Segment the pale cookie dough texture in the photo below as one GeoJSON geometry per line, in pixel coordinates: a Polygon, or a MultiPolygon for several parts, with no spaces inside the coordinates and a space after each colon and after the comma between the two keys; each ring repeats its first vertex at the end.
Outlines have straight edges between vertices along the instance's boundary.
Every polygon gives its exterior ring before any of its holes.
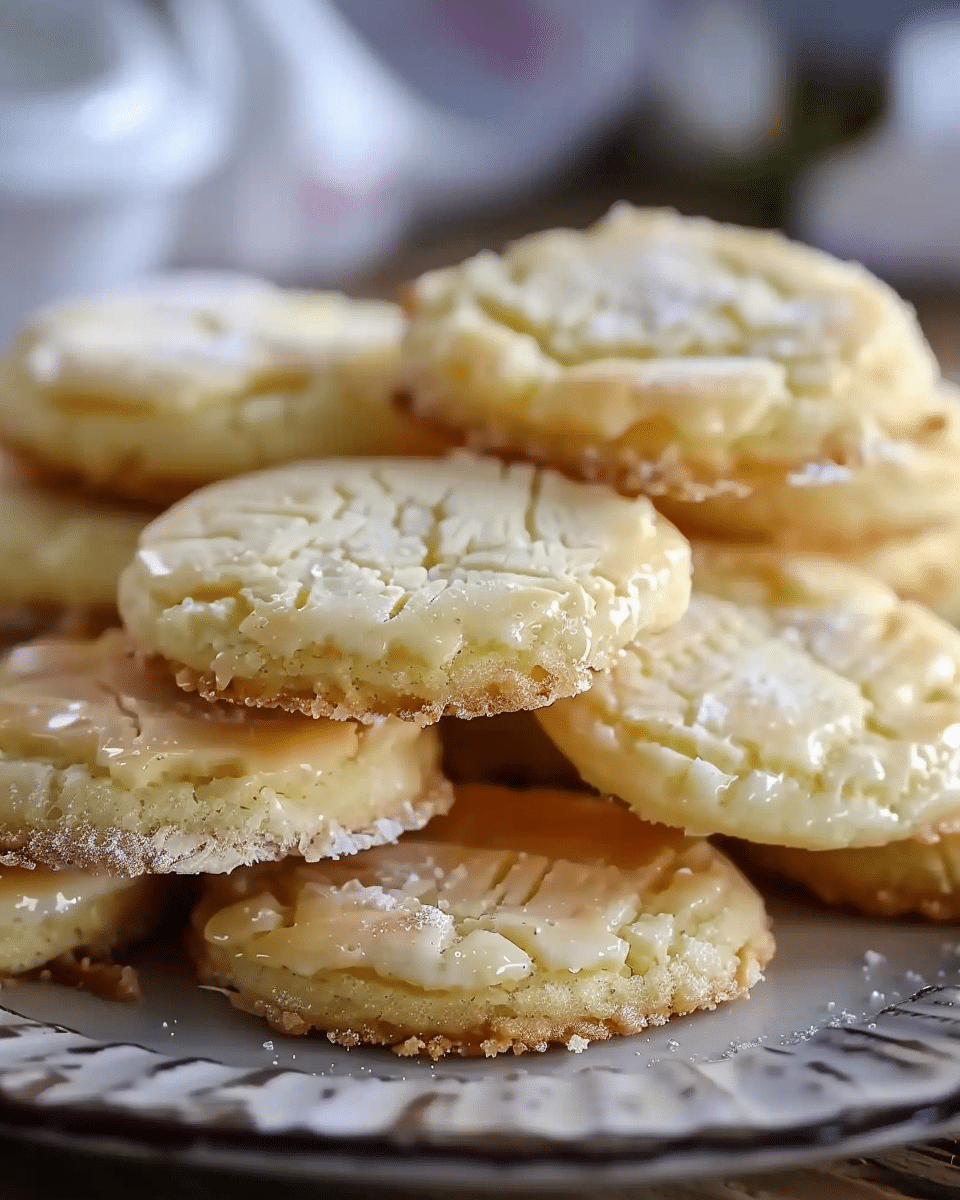
{"type": "Polygon", "coordinates": [[[0,612],[9,616],[21,613],[38,617],[86,613],[116,618],[116,592],[119,575],[136,550],[139,535],[154,514],[147,510],[110,504],[48,487],[10,455],[0,450],[0,612]]]}
{"type": "Polygon", "coordinates": [[[960,834],[949,834],[932,844],[907,839],[879,847],[813,852],[781,847],[743,844],[738,850],[745,862],[761,871],[797,883],[826,903],[851,908],[872,916],[918,916],[937,921],[957,921],[960,917],[960,834]]]}
{"type": "Polygon", "coordinates": [[[453,796],[439,771],[439,744],[433,733],[396,720],[369,726],[213,705],[179,691],[163,666],[137,660],[124,633],[116,630],[93,642],[46,641],[17,648],[0,666],[0,864],[104,870],[120,874],[215,872],[296,852],[309,859],[346,854],[395,838],[445,809],[453,796]]]}
{"type": "Polygon", "coordinates": [[[416,413],[460,435],[469,445],[527,456],[588,478],[601,478],[632,494],[639,491],[697,501],[715,493],[749,493],[755,477],[784,476],[820,462],[856,463],[879,453],[886,441],[907,442],[928,436],[943,425],[946,401],[935,388],[937,366],[909,307],[870,273],[772,234],[621,205],[586,232],[558,230],[522,239],[500,255],[484,252],[460,265],[424,274],[406,296],[405,389],[416,413]]]}
{"type": "Polygon", "coordinates": [[[520,791],[479,786],[459,789],[453,812],[395,846],[366,852],[340,864],[305,866],[292,861],[209,880],[193,918],[191,942],[204,981],[229,988],[234,1005],[265,1017],[279,1030],[298,1034],[319,1028],[340,1045],[386,1044],[402,1055],[494,1055],[503,1051],[545,1050],[556,1042],[581,1051],[590,1040],[637,1032],[647,1025],[743,995],[757,982],[774,949],[762,900],[726,857],[708,843],[645,824],[609,800],[556,791],[520,791]]]}
{"type": "Polygon", "coordinates": [[[926,530],[911,537],[890,540],[874,547],[867,547],[850,557],[851,563],[882,580],[904,597],[926,605],[951,624],[960,625],[960,519],[955,517],[954,522],[926,530]]]}
{"type": "Polygon", "coordinates": [[[76,952],[100,961],[152,932],[166,913],[171,892],[169,880],[154,875],[126,878],[81,871],[1,867],[0,872],[0,975],[15,975],[41,967],[62,955],[76,952]]]}
{"type": "Polygon", "coordinates": [[[916,537],[934,526],[956,521],[960,508],[960,404],[956,388],[943,384],[939,390],[946,403],[942,424],[932,420],[930,430],[906,441],[880,436],[865,444],[865,462],[846,465],[831,461],[815,462],[787,474],[754,475],[749,495],[722,494],[694,503],[661,496],[657,506],[687,535],[761,543],[792,551],[849,555],[891,539],[916,537]]]}
{"type": "MultiPolygon", "coordinates": [[[[904,598],[926,606],[953,625],[960,625],[960,520],[931,527],[916,534],[893,538],[877,543],[848,547],[845,554],[835,553],[840,562],[872,576],[886,584],[904,598]]],[[[694,555],[701,562],[701,572],[708,570],[711,562],[717,567],[731,555],[740,573],[750,573],[752,563],[757,571],[763,572],[766,564],[781,557],[781,550],[764,545],[733,544],[708,541],[693,541],[694,555]]]]}
{"type": "Polygon", "coordinates": [[[855,570],[830,561],[698,548],[695,558],[695,590],[687,614],[673,629],[633,643],[586,694],[537,713],[542,725],[590,784],[625,799],[642,817],[703,833],[724,833],[749,840],[815,850],[874,845],[912,837],[932,837],[960,826],[960,633],[921,606],[899,600],[888,587],[855,570]]]}
{"type": "Polygon", "coordinates": [[[406,453],[416,439],[411,425],[390,406],[403,320],[398,307],[385,302],[353,300],[337,294],[301,292],[244,284],[184,287],[124,292],[61,305],[37,314],[11,345],[0,368],[0,435],[46,469],[78,479],[95,490],[166,502],[211,481],[287,461],[338,454],[406,453]]]}
{"type": "Polygon", "coordinates": [[[190,496],[145,529],[137,556],[120,581],[119,607],[125,623],[138,642],[168,659],[181,686],[215,698],[367,721],[386,713],[427,724],[443,715],[476,716],[536,707],[590,686],[592,669],[606,665],[621,646],[644,631],[662,628],[678,619],[689,601],[689,544],[642,498],[629,501],[603,488],[571,482],[558,473],[461,454],[445,459],[324,460],[222,483],[190,496]]]}

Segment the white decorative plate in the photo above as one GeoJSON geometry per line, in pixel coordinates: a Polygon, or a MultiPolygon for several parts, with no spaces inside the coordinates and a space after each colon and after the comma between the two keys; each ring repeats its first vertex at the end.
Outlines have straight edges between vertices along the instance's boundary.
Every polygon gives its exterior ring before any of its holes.
{"type": "Polygon", "coordinates": [[[674,1022],[647,1035],[595,1044],[578,1056],[562,1050],[540,1055],[431,1063],[396,1059],[386,1051],[337,1049],[322,1039],[290,1039],[233,1010],[222,995],[198,989],[175,948],[147,951],[141,961],[146,997],[141,1005],[120,1006],[54,986],[16,982],[0,993],[0,1124],[32,1137],[119,1153],[173,1153],[186,1160],[277,1175],[366,1184],[389,1181],[463,1192],[544,1187],[559,1191],[792,1164],[934,1135],[960,1116],[960,942],[960,929],[860,920],[784,899],[773,904],[779,953],[751,1000],[674,1022]]]}

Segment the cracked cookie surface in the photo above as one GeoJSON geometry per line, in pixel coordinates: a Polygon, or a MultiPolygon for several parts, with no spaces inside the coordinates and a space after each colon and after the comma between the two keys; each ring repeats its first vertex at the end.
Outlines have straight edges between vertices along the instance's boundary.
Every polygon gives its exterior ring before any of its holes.
{"type": "Polygon", "coordinates": [[[697,831],[816,850],[871,844],[948,832],[960,822],[960,633],[923,607],[899,600],[889,588],[858,571],[827,560],[747,553],[699,545],[695,550],[695,590],[686,616],[672,629],[632,643],[589,692],[537,713],[542,725],[588,782],[627,801],[642,817],[697,831]]]}
{"type": "Polygon", "coordinates": [[[641,491],[697,501],[712,494],[749,492],[753,470],[786,473],[833,457],[848,464],[862,460],[878,437],[909,441],[943,422],[946,400],[934,389],[938,368],[908,306],[870,273],[773,234],[621,205],[586,232],[556,230],[516,241],[501,256],[487,251],[457,266],[428,273],[411,285],[406,300],[409,322],[404,349],[406,398],[419,415],[457,433],[471,445],[527,456],[588,478],[601,478],[632,494],[641,491]]]}
{"type": "Polygon", "coordinates": [[[125,624],[140,644],[168,659],[181,685],[213,698],[368,721],[389,713],[426,724],[444,715],[475,716],[536,707],[589,686],[591,673],[641,630],[665,627],[680,617],[689,595],[689,546],[645,498],[629,500],[599,487],[575,483],[552,471],[459,454],[446,459],[325,460],[221,483],[189,497],[145,529],[137,556],[121,578],[119,605],[125,624]]]}
{"type": "Polygon", "coordinates": [[[169,502],[208,482],[279,463],[324,455],[404,453],[420,444],[420,435],[390,404],[403,321],[398,307],[381,301],[354,300],[337,294],[288,291],[262,284],[236,283],[129,291],[64,304],[37,314],[11,345],[0,368],[0,430],[6,440],[49,471],[78,479],[91,488],[137,499],[169,502]]]}
{"type": "Polygon", "coordinates": [[[229,871],[236,866],[297,853],[309,859],[344,854],[395,838],[447,808],[452,794],[439,769],[440,746],[432,731],[389,719],[373,727],[211,704],[179,691],[162,664],[138,661],[125,634],[115,630],[92,642],[41,641],[17,648],[0,665],[0,864],[104,870],[123,875],[229,871]]]}
{"type": "Polygon", "coordinates": [[[262,1016],[284,1033],[319,1029],[339,1045],[386,1044],[402,1055],[492,1054],[544,1049],[558,1043],[580,1051],[593,1039],[637,1032],[650,1024],[743,995],[757,982],[774,948],[762,899],[726,857],[706,842],[644,823],[610,800],[554,790],[518,791],[479,785],[459,788],[452,812],[390,848],[376,848],[339,863],[308,865],[290,861],[208,880],[192,921],[191,946],[204,981],[228,988],[234,1005],[262,1016]]]}

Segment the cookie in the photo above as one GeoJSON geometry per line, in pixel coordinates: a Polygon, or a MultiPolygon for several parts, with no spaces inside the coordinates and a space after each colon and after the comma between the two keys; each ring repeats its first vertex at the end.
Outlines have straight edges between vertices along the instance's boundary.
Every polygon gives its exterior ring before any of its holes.
{"type": "Polygon", "coordinates": [[[625,799],[642,817],[702,833],[723,833],[753,841],[817,850],[870,845],[919,836],[933,837],[960,827],[960,633],[921,606],[899,600],[889,588],[859,571],[829,560],[695,548],[694,591],[687,614],[673,629],[633,642],[589,692],[537,713],[542,726],[590,784],[625,799]]]}
{"type": "Polygon", "coordinates": [[[960,625],[960,519],[951,523],[936,526],[909,537],[894,539],[867,547],[849,557],[852,564],[884,581],[903,597],[924,604],[953,625],[960,625]]]}
{"type": "Polygon", "coordinates": [[[388,303],[224,281],[218,284],[149,287],[67,303],[37,314],[10,346],[0,370],[0,435],[47,470],[80,480],[92,489],[165,503],[211,481],[287,461],[326,455],[400,453],[417,444],[417,434],[390,403],[403,320],[398,307],[388,303]]]}
{"type": "Polygon", "coordinates": [[[475,716],[536,707],[589,686],[593,669],[604,665],[633,635],[675,622],[688,603],[690,554],[686,541],[642,498],[629,501],[603,488],[571,482],[557,473],[460,454],[444,459],[324,460],[229,481],[197,492],[145,529],[137,556],[120,580],[119,607],[125,623],[139,643],[169,660],[181,686],[215,698],[368,722],[388,713],[426,724],[445,714],[475,716]]]}
{"type": "MultiPolygon", "coordinates": [[[[848,549],[847,553],[836,556],[835,562],[876,577],[906,600],[912,600],[929,608],[952,625],[960,624],[960,523],[932,527],[920,533],[848,549]]],[[[690,543],[702,577],[708,571],[724,571],[724,563],[730,564],[738,576],[748,576],[755,571],[762,575],[770,562],[777,564],[783,561],[786,553],[777,547],[695,539],[690,543]]],[[[823,558],[822,554],[796,554],[793,558],[823,558]]]]}
{"type": "Polygon", "coordinates": [[[905,840],[877,847],[814,852],[779,847],[743,844],[737,851],[747,864],[763,872],[798,884],[828,904],[852,908],[868,915],[885,917],[918,916],[937,921],[955,921],[960,919],[960,834],[950,834],[933,843],[905,840]]]}
{"type": "Polygon", "coordinates": [[[500,255],[484,252],[460,265],[428,273],[411,285],[406,300],[409,321],[404,350],[405,399],[416,413],[456,433],[471,446],[532,458],[580,476],[608,481],[627,493],[645,492],[696,501],[713,494],[749,492],[753,472],[786,475],[827,460],[849,465],[869,458],[876,442],[928,437],[945,419],[946,400],[933,388],[939,371],[909,307],[869,272],[772,234],[621,205],[586,232],[558,230],[522,239],[500,255]]]}
{"type": "Polygon", "coordinates": [[[531,712],[518,711],[470,720],[444,718],[437,727],[443,747],[443,772],[453,783],[494,783],[514,787],[551,787],[583,791],[583,784],[575,768],[560,752],[543,731],[531,712]]]}
{"type": "Polygon", "coordinates": [[[171,892],[169,880],[156,876],[123,878],[81,871],[1,867],[0,872],[0,976],[16,975],[31,971],[65,955],[89,956],[96,960],[108,959],[117,951],[150,934],[163,918],[171,892]]]}
{"type": "MultiPolygon", "coordinates": [[[[927,529],[917,534],[851,548],[836,561],[875,577],[889,586],[903,598],[925,605],[951,624],[960,625],[960,522],[927,529]]],[[[753,568],[762,574],[769,560],[777,561],[784,555],[781,550],[769,546],[693,540],[694,557],[701,563],[701,573],[709,570],[711,561],[715,568],[731,555],[737,571],[748,575],[753,568]]],[[[822,557],[807,554],[793,557],[822,557]]]]}
{"type": "Polygon", "coordinates": [[[955,522],[960,509],[960,399],[956,387],[942,383],[939,390],[946,403],[942,426],[931,421],[931,431],[907,441],[878,437],[871,442],[863,463],[847,465],[833,461],[814,462],[789,474],[755,472],[749,477],[750,494],[740,496],[729,493],[693,503],[662,496],[657,505],[688,536],[763,543],[786,550],[846,555],[855,554],[866,544],[873,546],[891,539],[916,537],[936,524],[955,522]]]}
{"type": "Polygon", "coordinates": [[[13,637],[52,628],[84,630],[116,624],[116,590],[120,572],[134,554],[140,533],[155,513],[130,506],[113,505],[48,487],[8,453],[0,452],[0,627],[13,637]]]}
{"type": "Polygon", "coordinates": [[[349,854],[418,827],[449,805],[451,793],[439,770],[439,743],[432,731],[391,719],[371,727],[212,704],[180,692],[162,664],[137,661],[125,633],[114,631],[88,642],[46,641],[17,648],[0,665],[0,864],[100,870],[121,874],[215,872],[296,852],[309,859],[349,854]]]}
{"type": "Polygon", "coordinates": [[[479,786],[460,788],[452,813],[393,847],[366,851],[348,862],[307,866],[291,861],[208,880],[192,921],[192,944],[203,981],[227,988],[234,1005],[267,1018],[273,1027],[292,1034],[318,1029],[339,1045],[384,1044],[402,1055],[494,1055],[503,1051],[543,1050],[555,1043],[582,1050],[590,1040],[637,1032],[666,1019],[743,995],[757,982],[774,949],[762,900],[726,857],[708,843],[640,822],[622,807],[603,799],[550,790],[518,792],[479,786]]]}

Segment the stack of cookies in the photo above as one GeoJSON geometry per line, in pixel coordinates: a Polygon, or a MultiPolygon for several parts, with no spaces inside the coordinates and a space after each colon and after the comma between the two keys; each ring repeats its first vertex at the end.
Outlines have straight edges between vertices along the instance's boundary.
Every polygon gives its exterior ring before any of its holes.
{"type": "Polygon", "coordinates": [[[645,819],[744,839],[744,860],[804,884],[823,898],[874,913],[960,917],[960,634],[943,620],[960,620],[960,410],[955,389],[945,382],[908,306],[868,272],[767,233],[621,207],[587,232],[552,231],[423,277],[407,293],[406,406],[473,448],[550,463],[579,478],[603,480],[626,496],[646,492],[693,542],[694,594],[680,623],[626,649],[589,691],[538,713],[542,725],[588,782],[625,800],[645,819]]]}
{"type": "Polygon", "coordinates": [[[870,275],[774,237],[623,208],[586,233],[553,232],[425,277],[408,289],[407,325],[394,307],[257,287],[141,291],[41,315],[9,351],[0,389],[0,433],[25,460],[94,494],[169,507],[143,527],[115,593],[121,627],[92,638],[48,637],[14,648],[0,667],[0,894],[13,953],[0,970],[23,971],[65,950],[105,952],[147,931],[175,875],[204,875],[187,940],[201,978],[284,1032],[323,1031],[339,1045],[384,1044],[405,1055],[482,1054],[587,1044],[747,993],[774,951],[762,898],[708,834],[721,834],[764,871],[845,880],[882,876],[884,854],[902,865],[897,905],[910,911],[960,816],[960,633],[856,565],[867,552],[888,561],[949,527],[953,404],[907,307],[870,275]],[[77,910],[98,915],[48,928],[66,879],[77,910]],[[895,517],[882,526],[870,498],[878,491],[895,517]],[[888,493],[900,479],[916,523],[888,493]]]}
{"type": "Polygon", "coordinates": [[[960,411],[955,387],[945,382],[907,304],[868,272],[772,234],[621,206],[585,233],[553,230],[423,277],[408,290],[407,402],[422,417],[476,449],[518,455],[559,467],[575,477],[604,480],[625,494],[647,493],[687,536],[837,557],[876,575],[899,591],[952,617],[960,614],[960,472],[960,411]]]}
{"type": "Polygon", "coordinates": [[[135,550],[139,531],[167,504],[203,484],[248,470],[311,455],[422,451],[427,441],[391,409],[389,399],[403,322],[394,304],[352,301],[336,295],[288,292],[239,277],[158,281],[149,288],[77,302],[39,313],[25,327],[0,362],[0,430],[5,446],[0,463],[0,637],[56,629],[87,631],[116,625],[116,578],[135,550]]]}
{"type": "Polygon", "coordinates": [[[0,630],[7,644],[43,633],[45,639],[12,650],[0,674],[0,820],[4,866],[0,887],[0,972],[19,974],[53,961],[55,975],[132,992],[131,975],[101,970],[103,959],[156,926],[173,895],[172,873],[218,870],[290,852],[336,854],[391,839],[449,806],[449,787],[439,771],[436,739],[396,721],[376,730],[247,713],[195,703],[177,689],[169,674],[137,660],[117,625],[116,596],[119,573],[135,553],[139,533],[166,503],[213,479],[306,454],[409,452],[428,443],[389,404],[403,321],[396,306],[329,295],[285,292],[255,280],[159,281],[148,288],[65,305],[36,315],[11,345],[0,367],[0,423],[6,447],[0,470],[0,630]],[[89,636],[114,626],[100,641],[89,636]]]}

